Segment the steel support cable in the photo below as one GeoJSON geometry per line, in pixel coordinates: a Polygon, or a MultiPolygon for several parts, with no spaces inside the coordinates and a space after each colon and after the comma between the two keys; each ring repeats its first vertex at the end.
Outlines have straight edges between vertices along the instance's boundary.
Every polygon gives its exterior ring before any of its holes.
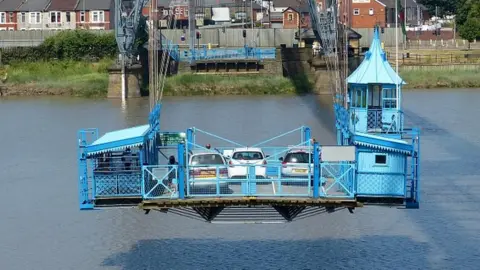
{"type": "MultiPolygon", "coordinates": [[[[166,54],[162,49],[162,61],[159,76],[162,76],[160,82],[158,83],[162,85],[159,89],[159,93],[158,97],[157,102],[161,102],[161,101],[163,97],[163,93],[165,84],[166,76],[168,71],[167,66],[170,61],[168,61],[170,57],[169,57],[173,49],[173,42],[171,47],[168,47],[167,45],[167,49],[166,54]]],[[[172,17],[169,17],[169,19],[167,23],[167,28],[170,28],[171,25],[175,26],[177,21],[176,17],[172,15],[172,17]],[[173,17],[173,22],[172,23],[172,19],[173,17]]],[[[163,44],[161,44],[162,48],[163,44]]]]}

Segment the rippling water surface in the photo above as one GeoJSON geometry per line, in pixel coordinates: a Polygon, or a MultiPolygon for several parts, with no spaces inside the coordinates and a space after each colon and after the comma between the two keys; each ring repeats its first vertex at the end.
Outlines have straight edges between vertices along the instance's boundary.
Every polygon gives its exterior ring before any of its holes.
{"type": "MultiPolygon", "coordinates": [[[[0,202],[0,269],[287,269],[480,269],[480,215],[477,209],[480,202],[480,127],[478,123],[480,91],[466,90],[407,92],[403,95],[406,121],[422,128],[422,201],[420,210],[367,207],[350,214],[346,211],[322,215],[287,224],[269,225],[228,225],[208,224],[168,214],[145,214],[135,209],[119,209],[79,212],[77,199],[76,133],[79,128],[98,127],[101,132],[145,123],[149,109],[147,100],[130,100],[124,109],[118,101],[50,98],[12,99],[0,100],[0,202]]],[[[165,99],[161,124],[167,130],[181,130],[193,126],[224,135],[229,138],[247,143],[253,143],[302,125],[311,125],[314,136],[323,144],[334,144],[332,113],[328,102],[319,104],[314,96],[301,97],[198,97],[165,99]]]]}

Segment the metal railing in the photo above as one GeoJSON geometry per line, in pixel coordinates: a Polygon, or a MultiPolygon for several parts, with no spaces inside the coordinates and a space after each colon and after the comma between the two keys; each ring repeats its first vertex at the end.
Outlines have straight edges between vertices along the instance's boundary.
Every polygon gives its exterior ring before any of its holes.
{"type": "Polygon", "coordinates": [[[141,176],[141,194],[144,199],[150,199],[173,198],[178,198],[179,180],[178,165],[151,165],[147,166],[143,166],[141,176]]]}
{"type": "Polygon", "coordinates": [[[226,60],[247,59],[258,60],[258,61],[266,59],[276,59],[276,52],[275,48],[254,48],[250,47],[236,48],[220,48],[208,49],[206,45],[201,48],[197,48],[193,50],[193,52],[187,49],[181,50],[184,52],[180,54],[180,61],[211,60],[218,60],[222,59],[226,60]]]}

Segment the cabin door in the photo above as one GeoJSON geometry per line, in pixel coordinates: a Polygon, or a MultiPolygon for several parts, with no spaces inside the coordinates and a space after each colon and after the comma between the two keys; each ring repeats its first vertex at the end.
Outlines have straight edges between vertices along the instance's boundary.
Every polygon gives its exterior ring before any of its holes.
{"type": "Polygon", "coordinates": [[[375,85],[368,88],[368,102],[367,125],[367,130],[373,130],[382,129],[382,110],[381,103],[382,93],[380,85],[375,85]]]}

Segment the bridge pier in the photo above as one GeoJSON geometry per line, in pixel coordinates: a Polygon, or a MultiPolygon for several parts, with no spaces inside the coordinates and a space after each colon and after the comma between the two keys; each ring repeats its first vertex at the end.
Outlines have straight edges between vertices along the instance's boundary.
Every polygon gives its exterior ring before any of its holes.
{"type": "MultiPolygon", "coordinates": [[[[143,70],[141,65],[137,64],[130,67],[125,68],[126,92],[125,97],[130,98],[141,97],[142,74],[143,70]]],[[[122,67],[118,65],[114,65],[108,69],[109,74],[108,95],[107,93],[108,98],[122,98],[122,67]]]]}

